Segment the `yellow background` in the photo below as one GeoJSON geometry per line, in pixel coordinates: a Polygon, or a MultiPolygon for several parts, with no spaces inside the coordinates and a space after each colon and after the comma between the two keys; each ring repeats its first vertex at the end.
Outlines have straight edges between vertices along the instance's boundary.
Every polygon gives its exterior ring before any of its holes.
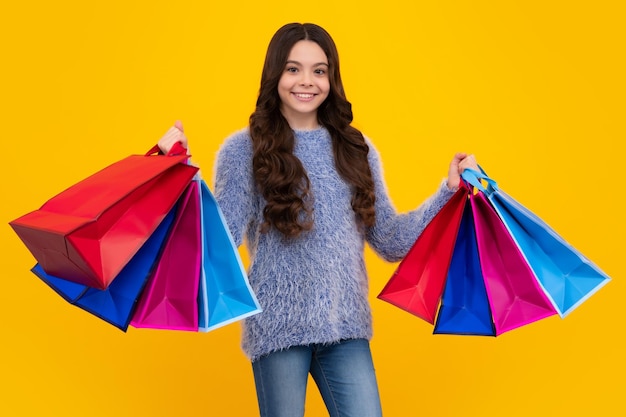
{"type": "MultiPolygon", "coordinates": [[[[245,125],[255,101],[265,49],[273,32],[283,23],[313,21],[331,32],[339,48],[345,86],[355,114],[355,125],[371,137],[381,152],[390,193],[399,210],[412,209],[435,190],[455,150],[471,151],[502,188],[541,217],[614,279],[564,320],[553,317],[494,338],[431,335],[432,326],[375,298],[397,265],[386,264],[367,251],[376,333],[372,344],[386,416],[612,416],[625,414],[624,305],[625,297],[624,142],[624,11],[620,1],[346,1],[71,1],[4,2],[0,16],[2,136],[1,274],[0,416],[256,416],[256,398],[249,364],[239,349],[239,324],[206,334],[130,329],[126,334],[62,300],[28,271],[35,261],[6,223],[36,208],[53,195],[104,166],[130,154],[145,152],[176,119],[184,120],[195,160],[210,179],[216,150],[225,136],[245,125]]],[[[307,416],[324,416],[324,407],[315,389],[309,390],[307,416]]]]}

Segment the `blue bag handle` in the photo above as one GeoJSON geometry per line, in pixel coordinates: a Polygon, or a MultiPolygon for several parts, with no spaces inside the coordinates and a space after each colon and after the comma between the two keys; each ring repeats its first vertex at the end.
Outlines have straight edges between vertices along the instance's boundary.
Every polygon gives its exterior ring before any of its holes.
{"type": "Polygon", "coordinates": [[[489,196],[494,192],[498,190],[497,182],[488,176],[483,169],[479,165],[480,172],[470,168],[467,168],[462,172],[461,177],[466,183],[476,188],[482,192],[489,196]],[[483,180],[487,183],[486,187],[482,184],[481,180],[483,180]]]}

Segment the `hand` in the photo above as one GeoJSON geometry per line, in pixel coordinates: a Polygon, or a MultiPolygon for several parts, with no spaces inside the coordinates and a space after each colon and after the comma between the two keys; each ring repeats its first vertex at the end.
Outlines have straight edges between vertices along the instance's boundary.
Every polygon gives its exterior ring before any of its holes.
{"type": "Polygon", "coordinates": [[[470,168],[475,170],[480,171],[474,155],[469,155],[465,153],[457,153],[454,157],[450,164],[448,174],[447,185],[450,190],[455,190],[459,187],[461,176],[461,174],[465,169],[470,168]]]}
{"type": "Polygon", "coordinates": [[[183,126],[181,121],[176,121],[173,127],[170,128],[158,142],[158,146],[164,154],[167,154],[176,142],[180,142],[182,146],[186,149],[188,149],[188,142],[184,132],[183,126]]]}

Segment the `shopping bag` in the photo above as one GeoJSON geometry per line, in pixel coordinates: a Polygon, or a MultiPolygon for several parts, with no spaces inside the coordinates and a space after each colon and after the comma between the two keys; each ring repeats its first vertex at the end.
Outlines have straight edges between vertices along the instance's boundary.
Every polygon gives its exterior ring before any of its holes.
{"type": "Polygon", "coordinates": [[[499,189],[497,183],[483,172],[467,171],[464,176],[474,183],[483,178],[488,184],[484,192],[514,240],[525,259],[533,271],[537,280],[560,315],[564,317],[576,308],[611,280],[609,276],[566,241],[540,218],[504,192],[499,189]]]}
{"type": "Polygon", "coordinates": [[[153,148],[146,156],[132,155],[107,167],[83,180],[50,199],[39,209],[14,220],[10,224],[47,274],[95,288],[105,289],[142,246],[171,209],[199,168],[185,164],[188,155],[166,156],[152,155],[158,148],[153,148]]]}
{"type": "Polygon", "coordinates": [[[444,286],[458,231],[469,190],[463,181],[459,188],[451,198],[424,229],[398,267],[393,275],[378,296],[379,299],[386,301],[433,324],[444,286]]]}
{"type": "Polygon", "coordinates": [[[471,204],[468,198],[464,210],[455,245],[433,333],[440,334],[478,335],[495,336],[495,331],[483,276],[481,269],[471,204]]]}
{"type": "Polygon", "coordinates": [[[172,209],[145,243],[109,286],[103,290],[93,288],[47,274],[38,263],[32,271],[68,302],[92,314],[124,331],[127,329],[138,298],[146,282],[159,254],[173,220],[175,209],[172,209]]]}
{"type": "Polygon", "coordinates": [[[497,335],[556,314],[556,311],[536,280],[533,273],[504,225],[482,191],[475,194],[470,192],[470,198],[474,221],[481,268],[488,296],[495,329],[497,335]]]}
{"type": "Polygon", "coordinates": [[[200,179],[199,184],[201,215],[201,222],[202,264],[200,282],[199,311],[199,330],[206,332],[261,312],[258,302],[251,288],[240,257],[222,213],[215,199],[204,180],[200,179]]]}
{"type": "Polygon", "coordinates": [[[176,216],[170,232],[153,272],[149,278],[144,290],[141,295],[131,321],[132,327],[178,330],[198,331],[198,295],[201,261],[200,205],[197,181],[192,181],[187,187],[180,199],[177,206],[176,216]]]}

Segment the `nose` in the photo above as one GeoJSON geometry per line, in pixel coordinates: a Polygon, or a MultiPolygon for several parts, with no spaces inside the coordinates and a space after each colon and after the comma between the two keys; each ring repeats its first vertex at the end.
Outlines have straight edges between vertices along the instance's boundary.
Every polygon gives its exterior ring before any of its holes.
{"type": "Polygon", "coordinates": [[[300,85],[304,87],[312,86],[313,85],[312,81],[312,77],[310,73],[307,71],[303,71],[301,72],[302,76],[300,81],[300,85]]]}

